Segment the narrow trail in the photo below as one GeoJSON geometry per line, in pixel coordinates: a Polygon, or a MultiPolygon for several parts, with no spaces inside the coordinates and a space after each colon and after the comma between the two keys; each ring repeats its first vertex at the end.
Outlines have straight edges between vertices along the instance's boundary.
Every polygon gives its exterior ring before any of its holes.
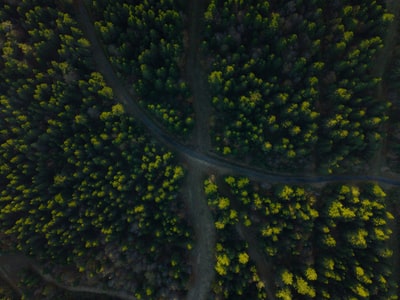
{"type": "Polygon", "coordinates": [[[187,176],[184,189],[186,196],[186,202],[194,231],[195,243],[192,256],[193,264],[193,281],[189,287],[187,298],[189,300],[196,300],[207,299],[210,288],[215,275],[214,269],[215,261],[215,257],[214,252],[216,240],[216,235],[213,218],[208,206],[203,186],[204,186],[205,173],[200,170],[197,165],[192,163],[188,165],[189,169],[187,176]]]}
{"type": "Polygon", "coordinates": [[[13,292],[21,298],[25,295],[24,294],[21,290],[16,284],[15,281],[12,280],[6,271],[3,266],[0,266],[0,278],[11,288],[13,292]]]}
{"type": "Polygon", "coordinates": [[[374,73],[381,78],[383,76],[387,68],[393,53],[394,48],[396,43],[396,38],[398,30],[399,22],[400,2],[396,0],[386,0],[387,12],[394,14],[394,19],[389,25],[386,32],[383,42],[383,47],[378,55],[375,65],[374,73]]]}
{"type": "MultiPolygon", "coordinates": [[[[187,298],[195,300],[206,299],[214,276],[214,264],[215,232],[214,223],[203,189],[203,182],[205,175],[204,169],[208,164],[200,157],[190,156],[192,150],[175,141],[169,136],[139,107],[134,99],[135,95],[129,92],[115,73],[104,52],[83,1],[78,1],[77,6],[77,14],[83,30],[92,46],[93,56],[99,70],[103,75],[107,83],[112,87],[115,97],[123,103],[128,113],[133,115],[135,119],[141,121],[154,137],[158,139],[163,145],[178,152],[183,160],[187,161],[188,165],[187,181],[185,185],[186,203],[193,225],[196,242],[193,251],[193,269],[194,275],[187,298]]],[[[196,35],[193,41],[193,36],[189,36],[189,51],[196,53],[189,56],[187,70],[197,68],[198,50],[190,47],[198,47],[199,40],[199,27],[197,18],[201,18],[201,11],[191,17],[190,34],[196,35]]],[[[208,101],[206,94],[201,91],[204,83],[191,76],[193,93],[197,108],[201,107],[204,102],[208,101]]],[[[196,148],[206,149],[209,145],[209,134],[207,126],[196,127],[197,136],[195,140],[196,148]]],[[[195,108],[196,117],[206,123],[206,118],[201,116],[205,111],[195,108]]],[[[201,5],[201,1],[193,0],[193,5],[201,5]]],[[[197,70],[192,76],[200,76],[197,70]]]]}
{"type": "Polygon", "coordinates": [[[87,293],[112,297],[117,299],[128,300],[135,300],[136,298],[124,292],[108,291],[100,288],[83,286],[70,286],[62,284],[50,275],[45,273],[39,265],[32,259],[22,254],[0,254],[0,276],[5,280],[6,280],[16,293],[22,297],[25,296],[23,292],[17,285],[21,277],[23,271],[30,270],[36,273],[44,281],[66,291],[77,293],[87,293]]]}
{"type": "MultiPolygon", "coordinates": [[[[235,224],[235,229],[241,239],[247,243],[248,247],[248,253],[251,259],[254,263],[256,267],[258,275],[261,281],[264,285],[264,288],[267,295],[268,299],[272,300],[276,300],[274,285],[272,284],[274,276],[273,267],[271,260],[266,258],[267,257],[260,246],[257,240],[257,235],[253,227],[247,227],[240,221],[235,224]]],[[[216,183],[219,188],[219,192],[221,195],[230,199],[230,204],[232,208],[236,211],[241,211],[243,208],[240,203],[240,201],[234,193],[233,194],[231,188],[222,178],[218,178],[216,183]]]]}
{"type": "MultiPolygon", "coordinates": [[[[388,12],[394,14],[394,20],[389,26],[386,33],[384,41],[384,47],[378,57],[376,64],[376,74],[383,79],[379,84],[377,96],[379,101],[388,101],[389,98],[387,88],[388,83],[385,80],[385,74],[390,67],[389,65],[393,60],[394,50],[399,40],[400,10],[400,1],[396,0],[386,0],[386,3],[388,12]]],[[[389,264],[393,265],[391,279],[395,283],[400,283],[400,255],[398,251],[400,248],[400,238],[399,240],[400,222],[399,217],[400,211],[398,203],[394,201],[388,205],[388,209],[394,217],[394,219],[388,222],[392,232],[389,242],[389,248],[393,250],[393,254],[391,258],[389,258],[389,264]]],[[[386,156],[388,137],[386,135],[378,152],[371,165],[373,174],[386,174],[384,175],[392,174],[398,178],[398,174],[393,174],[387,165],[386,156]]],[[[395,294],[399,295],[400,290],[400,286],[392,287],[398,292],[395,294]]],[[[384,126],[384,132],[388,133],[388,125],[387,122],[384,126]]]]}
{"type": "MultiPolygon", "coordinates": [[[[196,161],[190,160],[188,166],[187,179],[183,189],[187,192],[186,202],[193,225],[195,236],[195,246],[192,257],[193,275],[193,280],[189,288],[187,300],[198,300],[207,299],[214,277],[216,232],[213,217],[207,203],[207,198],[204,191],[204,180],[207,175],[207,171],[203,166],[202,161],[196,161]]],[[[195,116],[195,126],[193,134],[192,144],[201,152],[206,153],[211,150],[210,127],[210,116],[212,112],[210,101],[210,97],[207,91],[207,85],[204,81],[207,77],[202,73],[201,59],[199,51],[201,39],[202,26],[201,22],[203,13],[206,7],[206,1],[202,0],[190,0],[187,7],[188,23],[186,28],[189,28],[186,55],[185,75],[191,89],[192,93],[195,116]]]]}
{"type": "Polygon", "coordinates": [[[1,269],[0,275],[9,285],[20,297],[24,296],[24,292],[18,285],[20,278],[21,272],[28,268],[32,261],[31,259],[23,255],[17,254],[10,254],[2,255],[0,252],[0,271],[1,269]]]}
{"type": "Polygon", "coordinates": [[[119,299],[126,300],[133,300],[138,299],[124,292],[107,291],[100,288],[89,287],[81,286],[68,286],[61,283],[49,275],[44,273],[40,267],[36,264],[30,264],[30,268],[41,277],[44,281],[57,287],[64,290],[77,293],[87,293],[107,296],[119,299]]]}
{"type": "Polygon", "coordinates": [[[208,91],[207,83],[204,81],[207,77],[203,70],[201,63],[202,61],[200,53],[202,26],[203,14],[206,8],[208,1],[202,0],[190,0],[188,6],[188,39],[186,69],[185,70],[187,79],[192,91],[194,100],[195,122],[195,128],[193,136],[196,147],[201,152],[206,153],[211,150],[210,123],[213,112],[210,101],[211,97],[208,91]]]}
{"type": "Polygon", "coordinates": [[[249,255],[254,262],[255,263],[260,280],[264,283],[264,287],[268,297],[268,299],[272,300],[276,300],[274,288],[270,281],[273,281],[274,275],[271,264],[265,259],[265,255],[260,252],[260,248],[257,242],[256,238],[252,232],[242,224],[236,224],[236,229],[240,237],[247,242],[249,255]]]}
{"type": "MultiPolygon", "coordinates": [[[[388,97],[386,87],[386,83],[384,79],[384,75],[392,58],[398,32],[399,23],[400,1],[396,0],[387,0],[386,3],[388,12],[394,14],[394,19],[387,28],[387,31],[383,41],[383,48],[381,49],[375,62],[375,67],[373,71],[376,77],[380,77],[382,79],[377,88],[377,100],[380,102],[388,102],[388,97]]],[[[372,159],[370,165],[370,171],[369,173],[377,176],[382,174],[387,167],[386,158],[386,151],[387,137],[385,136],[380,146],[377,150],[375,155],[372,159]]],[[[386,123],[382,125],[382,131],[387,132],[387,125],[386,123]]]]}

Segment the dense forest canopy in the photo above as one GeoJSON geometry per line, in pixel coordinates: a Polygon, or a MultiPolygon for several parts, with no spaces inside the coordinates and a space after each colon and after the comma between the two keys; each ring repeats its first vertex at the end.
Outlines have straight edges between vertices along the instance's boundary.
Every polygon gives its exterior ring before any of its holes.
{"type": "Polygon", "coordinates": [[[123,106],[113,99],[113,91],[95,69],[89,44],[67,6],[40,1],[25,1],[19,5],[5,5],[1,11],[2,17],[1,35],[2,53],[0,62],[1,118],[1,163],[0,183],[2,187],[0,206],[1,232],[11,236],[17,249],[53,263],[74,264],[84,278],[96,277],[105,283],[117,273],[119,277],[107,286],[117,290],[122,288],[136,295],[171,295],[183,292],[189,269],[186,258],[191,245],[191,235],[181,203],[178,199],[178,190],[185,171],[176,162],[172,153],[165,150],[153,140],[133,118],[126,114],[123,106]],[[154,272],[154,277],[146,280],[145,272],[154,272]],[[176,291],[171,292],[170,285],[176,285],[176,291]]]}
{"type": "Polygon", "coordinates": [[[229,299],[241,296],[253,299],[268,299],[263,282],[259,280],[265,272],[277,299],[344,299],[351,298],[360,299],[367,298],[390,299],[395,296],[392,284],[389,260],[393,250],[389,249],[387,242],[391,233],[389,223],[394,216],[388,211],[385,202],[386,194],[378,184],[354,185],[330,185],[318,192],[309,187],[281,185],[267,189],[251,184],[247,178],[237,178],[229,176],[222,182],[216,182],[211,179],[205,180],[205,189],[210,206],[215,215],[215,223],[219,236],[219,242],[216,246],[216,254],[217,258],[215,268],[218,275],[214,284],[213,290],[217,297],[229,299]],[[264,263],[257,266],[257,272],[253,263],[246,259],[255,248],[261,250],[265,258],[264,263]]]}
{"type": "Polygon", "coordinates": [[[140,99],[142,106],[151,111],[162,124],[176,135],[186,138],[193,125],[193,110],[190,98],[190,91],[184,77],[184,40],[183,29],[184,23],[183,12],[184,6],[182,2],[177,0],[161,1],[99,1],[93,0],[95,24],[107,48],[110,60],[118,71],[122,78],[132,85],[140,99]]]}
{"type": "Polygon", "coordinates": [[[205,14],[206,34],[203,46],[210,65],[209,78],[217,120],[214,126],[214,140],[217,151],[231,157],[251,159],[254,163],[280,169],[294,168],[301,170],[317,170],[329,173],[363,167],[381,142],[383,134],[382,125],[386,118],[388,103],[376,99],[376,89],[380,78],[373,70],[373,63],[380,48],[387,23],[393,16],[385,12],[383,1],[239,1],[224,1],[212,0],[205,14]]]}
{"type": "MultiPolygon", "coordinates": [[[[201,0],[100,0],[84,1],[5,0],[0,12],[0,252],[18,253],[41,264],[47,276],[32,268],[13,289],[30,299],[86,297],[45,280],[51,275],[66,286],[89,286],[105,291],[121,291],[137,299],[183,299],[196,289],[195,299],[398,299],[398,189],[378,182],[348,182],[322,183],[319,176],[329,174],[372,175],[379,180],[398,180],[400,140],[398,114],[400,43],[394,33],[392,48],[383,53],[389,26],[398,24],[383,0],[309,1],[201,0]],[[210,116],[201,119],[194,105],[199,99],[189,75],[188,51],[193,51],[193,32],[200,45],[194,56],[199,62],[195,74],[204,75],[205,91],[210,107],[210,116]],[[201,133],[212,137],[210,154],[195,141],[194,124],[199,120],[210,120],[211,132],[201,133]],[[136,100],[139,108],[171,143],[165,146],[139,116],[134,118],[126,105],[136,100]],[[255,167],[271,176],[279,174],[282,182],[274,185],[247,177],[255,167]],[[311,185],[288,184],[294,173],[316,179],[311,185]],[[94,52],[101,52],[115,74],[106,74],[94,52]],[[129,99],[121,99],[109,76],[118,81],[129,99]],[[191,8],[202,9],[201,20],[189,19],[191,8]],[[190,213],[196,201],[204,204],[205,209],[190,213]],[[82,19],[91,23],[95,33],[91,36],[82,19]],[[208,235],[206,248],[199,247],[201,236],[208,235]],[[205,228],[201,222],[210,222],[211,232],[198,232],[205,228]],[[239,176],[236,168],[239,163],[242,171],[246,176],[239,176]],[[221,166],[212,166],[210,161],[221,161],[221,166]],[[93,38],[102,46],[95,49],[93,38]]],[[[3,287],[4,274],[0,274],[0,296],[13,298],[3,287]]]]}

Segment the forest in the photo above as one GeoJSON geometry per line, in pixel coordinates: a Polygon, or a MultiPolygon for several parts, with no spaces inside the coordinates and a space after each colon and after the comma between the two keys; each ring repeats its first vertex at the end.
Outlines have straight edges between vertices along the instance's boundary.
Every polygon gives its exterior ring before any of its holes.
{"type": "Polygon", "coordinates": [[[188,137],[193,125],[194,118],[189,89],[185,77],[183,66],[185,58],[184,54],[183,15],[183,1],[174,0],[160,1],[135,1],[131,2],[122,0],[112,1],[105,1],[93,0],[92,11],[97,29],[107,50],[110,60],[120,75],[134,90],[140,99],[140,104],[154,114],[158,121],[170,131],[184,139],[188,137]]]}
{"type": "Polygon", "coordinates": [[[378,101],[374,92],[380,79],[373,71],[371,62],[382,45],[384,30],[393,15],[386,13],[382,1],[288,1],[282,4],[277,1],[224,1],[212,0],[205,13],[206,38],[203,44],[204,51],[209,63],[209,81],[212,93],[212,103],[215,108],[217,120],[213,130],[213,140],[217,152],[230,157],[249,160],[254,164],[282,170],[293,169],[300,171],[317,170],[324,173],[341,172],[351,169],[363,170],[365,164],[377,148],[383,136],[382,125],[387,119],[388,102],[378,101]]]}
{"type": "Polygon", "coordinates": [[[18,255],[33,263],[20,274],[16,284],[2,273],[6,269],[0,261],[0,299],[47,299],[114,299],[113,292],[122,292],[136,299],[398,299],[400,273],[399,210],[400,162],[399,82],[400,76],[400,8],[388,7],[385,0],[307,1],[201,0],[74,0],[56,1],[34,0],[4,0],[0,17],[0,255],[18,255]],[[210,125],[211,151],[206,151],[192,139],[199,116],[193,105],[199,98],[188,79],[188,47],[192,25],[198,32],[200,69],[204,77],[211,107],[210,125]],[[93,24],[101,49],[129,99],[121,99],[94,52],[83,17],[93,24]],[[214,260],[206,261],[199,245],[202,216],[208,212],[213,219],[206,250],[214,260]],[[133,100],[169,143],[159,138],[138,115],[134,117],[126,104],[133,100]],[[271,176],[288,175],[277,184],[245,176],[256,169],[271,176]],[[316,179],[311,184],[293,184],[293,175],[316,179]],[[190,20],[191,7],[203,10],[201,20],[190,20]],[[206,211],[195,211],[199,219],[190,214],[196,201],[204,204],[206,211]],[[342,173],[355,178],[348,182],[337,180],[342,173]],[[393,26],[394,34],[388,46],[387,35],[393,26]],[[360,173],[375,180],[360,181],[360,173]],[[86,288],[97,289],[100,293],[85,292],[86,288]],[[210,264],[210,269],[197,267],[210,264]]]}
{"type": "Polygon", "coordinates": [[[308,186],[279,185],[268,188],[252,183],[246,178],[236,178],[228,175],[222,182],[215,182],[209,178],[203,183],[209,204],[215,215],[215,223],[220,241],[216,246],[216,262],[215,267],[217,274],[213,289],[215,299],[237,299],[241,297],[248,299],[271,299],[253,264],[248,259],[251,248],[262,249],[265,257],[264,265],[257,266],[259,272],[266,270],[269,281],[274,278],[270,288],[273,298],[282,299],[397,299],[396,287],[391,276],[390,258],[393,251],[387,246],[391,233],[390,223],[395,218],[389,211],[386,204],[386,194],[380,186],[374,183],[367,183],[359,185],[331,184],[318,191],[308,186]]]}
{"type": "Polygon", "coordinates": [[[184,171],[172,154],[154,141],[135,120],[124,112],[124,107],[113,99],[113,92],[94,67],[88,43],[71,14],[71,7],[37,0],[5,5],[1,11],[1,37],[2,53],[0,61],[1,91],[0,184],[1,188],[0,215],[1,232],[10,239],[9,252],[12,247],[49,264],[49,268],[56,264],[74,265],[80,275],[74,280],[89,281],[94,277],[103,285],[116,290],[123,288],[138,297],[181,294],[184,290],[190,269],[187,263],[192,237],[179,196],[179,186],[184,175],[184,171]]]}

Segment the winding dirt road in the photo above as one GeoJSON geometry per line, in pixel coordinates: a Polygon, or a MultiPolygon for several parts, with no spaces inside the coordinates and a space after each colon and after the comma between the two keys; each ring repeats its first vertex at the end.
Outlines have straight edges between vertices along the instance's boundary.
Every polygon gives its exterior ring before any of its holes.
{"type": "Polygon", "coordinates": [[[125,300],[135,300],[136,298],[124,292],[108,291],[101,288],[82,286],[68,286],[61,283],[48,274],[46,274],[38,264],[32,259],[22,254],[0,254],[0,277],[4,279],[21,298],[28,299],[22,290],[17,286],[16,282],[19,282],[22,271],[31,270],[37,274],[42,280],[59,288],[68,291],[76,293],[88,293],[96,295],[108,296],[113,298],[125,300]]]}
{"type": "Polygon", "coordinates": [[[400,186],[400,180],[383,176],[363,175],[295,175],[273,172],[269,172],[265,170],[238,163],[209,153],[205,153],[196,148],[192,148],[179,142],[153,119],[138,105],[137,96],[129,91],[116,74],[107,57],[86,9],[82,1],[78,1],[78,18],[80,21],[86,37],[92,45],[92,53],[98,69],[103,76],[108,85],[113,89],[114,97],[124,105],[126,112],[130,114],[144,125],[153,137],[166,147],[178,153],[194,163],[209,167],[213,169],[220,174],[230,174],[247,177],[256,181],[264,181],[270,183],[307,184],[329,182],[345,182],[374,181],[396,186],[400,186]]]}

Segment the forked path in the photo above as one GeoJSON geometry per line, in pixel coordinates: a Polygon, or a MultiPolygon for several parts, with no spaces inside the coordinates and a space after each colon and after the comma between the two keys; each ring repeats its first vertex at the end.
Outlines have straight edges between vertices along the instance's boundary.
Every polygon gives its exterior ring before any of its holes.
{"type": "Polygon", "coordinates": [[[113,90],[115,98],[124,104],[127,113],[131,114],[146,127],[153,137],[170,149],[176,152],[182,160],[186,161],[189,168],[185,189],[186,197],[186,204],[193,222],[193,226],[195,231],[196,245],[194,249],[194,276],[189,290],[188,299],[206,299],[214,276],[214,259],[215,230],[211,214],[207,205],[203,189],[203,183],[206,168],[212,168],[216,174],[231,174],[245,176],[258,181],[265,181],[271,183],[307,184],[327,182],[350,182],[370,180],[400,186],[400,181],[382,176],[354,175],[341,175],[315,176],[283,174],[269,172],[224,159],[219,157],[211,156],[206,152],[209,148],[209,123],[207,118],[203,116],[204,111],[198,106],[207,102],[205,88],[204,76],[200,69],[198,51],[199,25],[202,10],[205,4],[205,0],[190,0],[189,7],[193,10],[190,16],[188,51],[194,51],[188,57],[188,65],[186,70],[190,70],[190,64],[193,68],[193,74],[188,77],[194,94],[195,104],[196,119],[203,121],[207,120],[208,124],[198,125],[195,130],[195,149],[191,148],[180,143],[172,136],[155,122],[148,114],[139,107],[134,94],[130,93],[126,87],[116,74],[111,65],[96,34],[95,28],[82,1],[77,1],[77,14],[83,30],[92,47],[92,53],[98,69],[104,77],[107,83],[113,90]],[[204,79],[196,79],[198,75],[204,79]]]}
{"type": "MultiPolygon", "coordinates": [[[[219,174],[228,174],[247,177],[256,181],[264,181],[270,183],[307,184],[330,182],[346,182],[375,181],[396,186],[400,186],[400,180],[384,176],[354,175],[308,175],[304,174],[300,175],[287,174],[275,172],[271,172],[266,170],[245,165],[238,162],[225,159],[221,157],[202,152],[198,149],[194,149],[181,143],[151,118],[148,113],[141,108],[136,101],[137,96],[130,92],[126,86],[117,76],[106,55],[102,45],[98,39],[94,26],[82,1],[77,1],[77,16],[80,22],[85,35],[89,41],[92,47],[92,54],[98,70],[103,76],[108,85],[113,89],[115,99],[123,104],[127,113],[132,115],[135,119],[143,124],[151,135],[166,147],[178,153],[182,156],[196,164],[213,168],[219,174]]],[[[195,2],[202,0],[193,0],[195,2]]]]}
{"type": "MultiPolygon", "coordinates": [[[[132,94],[116,75],[105,54],[83,1],[77,1],[77,15],[85,34],[92,46],[93,56],[98,68],[108,84],[112,87],[115,97],[124,104],[125,109],[139,121],[143,123],[151,133],[155,137],[165,146],[177,151],[181,159],[186,161],[189,167],[183,192],[186,205],[193,225],[195,241],[192,257],[193,275],[189,289],[187,299],[197,300],[206,299],[209,292],[214,275],[214,266],[215,230],[214,223],[203,189],[203,184],[206,174],[205,169],[206,165],[201,157],[195,157],[188,155],[192,150],[183,146],[167,135],[137,104],[132,94]]],[[[187,74],[190,82],[195,103],[196,123],[208,123],[201,126],[196,126],[194,143],[196,148],[202,151],[208,151],[210,146],[208,120],[202,105],[207,106],[207,96],[204,92],[205,84],[198,76],[202,77],[198,64],[198,47],[200,42],[199,33],[199,20],[202,14],[201,8],[205,9],[205,2],[193,0],[189,6],[196,12],[190,16],[190,28],[188,44],[188,54],[186,70],[192,69],[194,73],[187,74]]]]}
{"type": "MultiPolygon", "coordinates": [[[[213,218],[207,203],[207,198],[204,191],[204,180],[206,176],[205,168],[201,168],[202,164],[198,161],[189,161],[187,179],[184,189],[187,192],[186,201],[190,216],[193,221],[193,226],[195,237],[195,245],[192,258],[193,274],[192,283],[189,287],[187,298],[189,300],[196,300],[207,299],[215,273],[214,269],[215,261],[215,257],[214,252],[216,240],[216,231],[213,218]]],[[[195,148],[201,152],[206,153],[211,150],[210,131],[210,117],[212,110],[206,82],[201,64],[200,45],[202,38],[201,33],[202,25],[201,20],[207,4],[205,0],[190,0],[187,7],[188,25],[187,23],[188,32],[187,36],[185,76],[191,88],[195,115],[195,126],[193,134],[192,142],[195,148]]]]}

